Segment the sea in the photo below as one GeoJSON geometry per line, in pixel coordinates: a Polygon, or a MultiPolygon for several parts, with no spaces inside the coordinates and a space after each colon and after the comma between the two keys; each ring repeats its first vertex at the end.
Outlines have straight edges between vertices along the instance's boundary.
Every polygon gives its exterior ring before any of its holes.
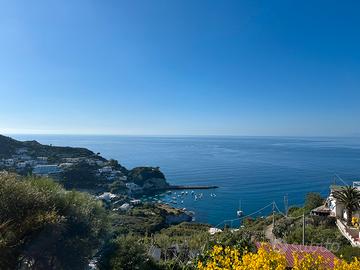
{"type": "Polygon", "coordinates": [[[190,137],[114,136],[63,135],[10,135],[18,140],[36,140],[43,144],[62,146],[85,147],[95,152],[99,152],[103,157],[116,159],[124,166],[130,169],[139,166],[158,166],[166,176],[168,182],[174,185],[217,185],[219,189],[209,190],[188,190],[188,194],[181,195],[181,191],[162,194],[150,199],[167,202],[176,207],[184,208],[195,213],[194,218],[196,222],[208,223],[218,227],[226,225],[233,226],[239,222],[237,211],[240,207],[243,212],[243,218],[247,217],[267,215],[272,212],[274,206],[276,211],[284,212],[290,206],[302,206],[307,192],[318,192],[325,196],[329,195],[329,186],[333,184],[352,184],[353,181],[360,180],[360,137],[307,137],[303,138],[295,137],[190,137]]]}

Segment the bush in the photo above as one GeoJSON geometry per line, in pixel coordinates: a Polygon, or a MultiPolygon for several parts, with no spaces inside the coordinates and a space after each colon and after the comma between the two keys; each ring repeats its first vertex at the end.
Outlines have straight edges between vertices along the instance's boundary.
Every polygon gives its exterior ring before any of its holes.
{"type": "Polygon", "coordinates": [[[304,207],[306,212],[310,212],[313,209],[319,206],[323,205],[324,201],[324,198],[319,194],[321,193],[315,193],[311,192],[306,195],[305,203],[304,207]]]}
{"type": "Polygon", "coordinates": [[[100,260],[98,265],[100,269],[107,270],[107,269],[118,270],[132,270],[136,269],[145,270],[156,270],[157,266],[148,255],[145,246],[141,243],[137,237],[131,235],[119,237],[114,240],[110,241],[106,246],[100,260]]]}
{"type": "Polygon", "coordinates": [[[360,248],[356,247],[353,247],[349,245],[347,246],[341,247],[339,251],[337,252],[336,253],[337,256],[341,257],[347,261],[349,262],[353,260],[355,257],[360,258],[360,248]]]}
{"type": "Polygon", "coordinates": [[[27,269],[29,264],[32,269],[83,269],[101,243],[106,234],[107,224],[107,215],[100,202],[94,199],[88,194],[72,191],[66,191],[59,185],[48,179],[42,178],[23,178],[13,174],[1,173],[0,179],[0,269],[27,269]]]}

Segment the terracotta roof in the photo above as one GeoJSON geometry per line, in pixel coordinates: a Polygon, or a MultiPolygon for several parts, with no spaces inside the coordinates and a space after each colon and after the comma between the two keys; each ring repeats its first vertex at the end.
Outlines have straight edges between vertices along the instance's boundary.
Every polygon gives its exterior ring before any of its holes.
{"type": "MultiPolygon", "coordinates": [[[[334,259],[337,258],[334,254],[324,247],[318,246],[311,246],[291,244],[286,244],[278,243],[278,244],[271,245],[273,249],[285,254],[287,262],[287,266],[292,268],[294,265],[293,253],[298,253],[299,259],[301,259],[305,253],[313,254],[316,257],[320,255],[321,256],[325,259],[326,263],[326,268],[329,269],[333,269],[334,265],[334,259]]],[[[257,242],[256,245],[257,248],[264,244],[264,243],[261,243],[257,242]]],[[[265,243],[266,249],[266,245],[269,243],[265,243]]],[[[270,245],[267,246],[270,247],[270,245]]]]}

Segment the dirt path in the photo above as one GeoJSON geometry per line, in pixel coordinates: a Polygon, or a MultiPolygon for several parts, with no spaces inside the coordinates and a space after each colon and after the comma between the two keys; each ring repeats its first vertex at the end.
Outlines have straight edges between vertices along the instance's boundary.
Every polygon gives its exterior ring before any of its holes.
{"type": "Polygon", "coordinates": [[[280,243],[281,241],[281,239],[277,239],[273,233],[272,231],[273,229],[273,224],[272,224],[268,226],[267,226],[265,230],[265,237],[269,240],[272,245],[275,244],[280,243]]]}

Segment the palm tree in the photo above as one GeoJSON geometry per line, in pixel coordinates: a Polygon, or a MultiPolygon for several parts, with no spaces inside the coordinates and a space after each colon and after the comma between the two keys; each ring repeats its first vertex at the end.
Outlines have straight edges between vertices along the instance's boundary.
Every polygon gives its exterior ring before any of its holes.
{"type": "Polygon", "coordinates": [[[339,203],[343,204],[346,210],[347,216],[347,225],[351,227],[352,217],[353,211],[354,211],[360,208],[360,193],[358,189],[354,187],[350,186],[346,186],[339,190],[333,192],[333,196],[337,201],[337,203],[339,203]]]}

